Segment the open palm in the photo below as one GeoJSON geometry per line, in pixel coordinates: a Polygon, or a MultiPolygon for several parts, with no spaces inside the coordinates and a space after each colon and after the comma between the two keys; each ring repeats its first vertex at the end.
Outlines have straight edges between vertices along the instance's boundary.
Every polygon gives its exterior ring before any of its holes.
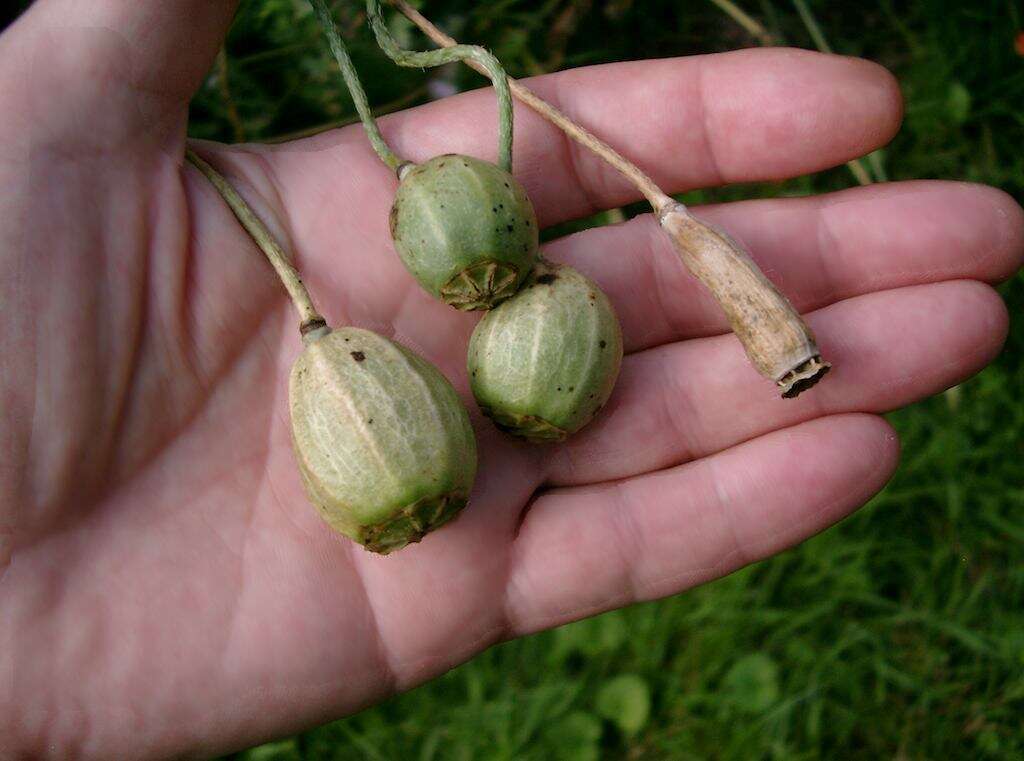
{"type": "MultiPolygon", "coordinates": [[[[455,312],[422,292],[400,265],[388,239],[387,214],[396,184],[356,127],[281,146],[194,146],[234,183],[290,251],[328,322],[367,327],[406,344],[440,366],[469,404],[480,446],[480,473],[469,506],[457,521],[392,556],[375,556],[328,530],[304,497],[289,443],[286,373],[300,350],[296,319],[273,272],[203,176],[183,164],[185,110],[231,19],[233,3],[204,0],[39,0],[0,40],[0,403],[0,755],[109,758],[211,755],[337,717],[437,675],[495,642],[643,599],[672,594],[790,546],[847,515],[882,487],[897,463],[898,443],[879,413],[936,392],[977,372],[998,353],[1007,326],[1004,306],[988,284],[1007,277],[1020,265],[1024,220],[1013,200],[993,189],[956,183],[919,182],[870,187],[818,198],[756,201],[697,210],[747,244],[766,272],[808,317],[835,372],[797,401],[784,401],[750,368],[712,299],[686,274],[649,216],[555,241],[544,252],[593,276],[611,297],[623,324],[627,354],[613,399],[595,422],[565,445],[535,448],[501,436],[472,406],[464,371],[465,345],[477,316],[455,312]]],[[[611,65],[547,76],[528,83],[637,161],[669,190],[795,175],[841,163],[887,142],[899,125],[901,102],[891,76],[867,62],[789,50],[764,50],[695,58],[611,65]]],[[[529,111],[517,110],[516,169],[545,225],[635,200],[625,184],[529,111]]],[[[415,161],[453,151],[494,158],[494,96],[482,90],[385,119],[381,127],[399,152],[415,161]]]]}

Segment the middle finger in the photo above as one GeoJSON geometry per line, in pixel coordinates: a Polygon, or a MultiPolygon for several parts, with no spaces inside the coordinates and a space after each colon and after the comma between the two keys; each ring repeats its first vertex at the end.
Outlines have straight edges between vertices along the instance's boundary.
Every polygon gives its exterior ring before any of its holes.
{"type": "Polygon", "coordinates": [[[849,412],[885,412],[953,385],[980,370],[998,353],[1007,332],[1007,310],[997,293],[986,284],[963,280],[889,290],[852,298],[808,315],[824,354],[834,361],[836,367],[824,381],[797,399],[781,399],[776,390],[750,367],[737,340],[731,335],[702,338],[655,348],[627,356],[615,391],[605,410],[590,425],[553,451],[548,459],[547,483],[559,486],[596,482],[636,475],[709,455],[760,435],[821,416],[849,412]]]}
{"type": "MultiPolygon", "coordinates": [[[[765,273],[801,312],[821,308],[842,299],[879,290],[959,278],[996,282],[1010,276],[1020,265],[1024,240],[1024,216],[1015,202],[1004,192],[980,185],[932,181],[878,185],[807,198],[746,201],[701,208],[694,212],[744,243],[765,273]]],[[[624,224],[594,229],[554,241],[544,249],[547,257],[571,264],[595,280],[610,297],[622,323],[627,352],[679,340],[729,331],[723,312],[707,290],[687,272],[672,249],[670,241],[649,214],[624,224]]]]}

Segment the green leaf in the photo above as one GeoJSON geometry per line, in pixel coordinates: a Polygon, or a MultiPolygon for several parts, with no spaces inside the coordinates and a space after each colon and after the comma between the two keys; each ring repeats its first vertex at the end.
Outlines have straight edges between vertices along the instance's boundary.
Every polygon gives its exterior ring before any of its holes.
{"type": "Polygon", "coordinates": [[[962,124],[966,122],[970,114],[972,99],[970,92],[962,83],[955,81],[950,83],[946,100],[946,110],[951,120],[956,124],[962,124]]]}
{"type": "Polygon", "coordinates": [[[248,750],[242,757],[245,761],[302,761],[295,739],[266,744],[248,750]]]}
{"type": "Polygon", "coordinates": [[[551,723],[544,732],[548,754],[545,756],[561,761],[598,761],[600,754],[599,745],[602,733],[601,722],[591,714],[580,711],[575,711],[551,723]]]}
{"type": "Polygon", "coordinates": [[[617,677],[605,683],[598,692],[596,700],[597,712],[603,717],[616,724],[623,733],[628,736],[634,735],[644,727],[649,718],[651,702],[650,689],[646,681],[638,675],[626,674],[617,677]]]}
{"type": "Polygon", "coordinates": [[[614,652],[622,646],[627,636],[627,630],[624,620],[617,610],[600,616],[565,625],[556,630],[556,642],[553,655],[557,661],[563,661],[568,654],[578,653],[589,658],[614,652]]]}
{"type": "Polygon", "coordinates": [[[778,668],[774,660],[762,653],[755,653],[744,657],[735,663],[723,679],[723,690],[737,708],[744,712],[753,714],[765,711],[777,701],[779,695],[778,668]]]}

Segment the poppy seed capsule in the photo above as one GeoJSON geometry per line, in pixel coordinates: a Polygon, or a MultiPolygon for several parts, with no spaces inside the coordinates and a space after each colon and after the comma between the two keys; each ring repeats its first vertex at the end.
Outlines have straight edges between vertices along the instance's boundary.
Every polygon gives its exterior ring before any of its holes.
{"type": "Polygon", "coordinates": [[[607,298],[593,282],[569,266],[552,264],[541,259],[519,293],[485,315],[474,331],[469,344],[468,365],[472,390],[480,409],[503,430],[532,441],[558,441],[584,427],[608,400],[619,372],[623,350],[621,331],[615,312],[607,298]]]}
{"type": "Polygon", "coordinates": [[[494,164],[467,156],[448,154],[436,157],[406,172],[399,186],[390,216],[390,228],[397,252],[408,270],[428,292],[461,311],[490,309],[514,294],[532,269],[537,257],[538,233],[535,212],[523,188],[511,175],[494,164]]]}
{"type": "Polygon", "coordinates": [[[448,381],[437,369],[411,351],[373,332],[349,327],[332,330],[324,326],[304,336],[305,347],[293,367],[290,379],[290,405],[293,445],[307,495],[330,526],[373,551],[384,554],[419,540],[427,533],[451,519],[466,505],[475,476],[477,459],[475,440],[465,407],[448,381]]]}

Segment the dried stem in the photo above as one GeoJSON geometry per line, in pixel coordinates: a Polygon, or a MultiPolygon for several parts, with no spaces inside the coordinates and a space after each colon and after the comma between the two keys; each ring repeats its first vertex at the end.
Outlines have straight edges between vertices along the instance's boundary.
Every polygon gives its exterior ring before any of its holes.
{"type": "Polygon", "coordinates": [[[234,143],[246,142],[246,132],[230,89],[228,60],[226,48],[222,46],[216,59],[217,77],[221,96],[226,108],[228,120],[232,127],[234,143]]]}
{"type": "Polygon", "coordinates": [[[820,52],[832,54],[833,52],[819,25],[804,0],[793,0],[793,3],[797,10],[800,17],[817,48],[820,52]]]}
{"type": "Polygon", "coordinates": [[[292,266],[283,250],[260,219],[230,183],[209,164],[192,150],[186,147],[186,157],[214,186],[239,221],[269,260],[283,283],[300,317],[300,332],[304,335],[326,326],[326,322],[316,309],[309,294],[296,270],[292,266]]]}
{"type": "MultiPolygon", "coordinates": [[[[586,146],[625,176],[650,203],[660,224],[669,236],[678,255],[688,270],[710,290],[723,309],[735,333],[742,343],[751,362],[760,373],[775,382],[785,398],[794,397],[817,382],[831,367],[821,360],[813,335],[796,310],[763,274],[747,253],[731,238],[694,217],[687,209],[660,189],[651,178],[605,143],[510,77],[510,88],[517,97],[578,142],[586,146]]],[[[394,4],[436,44],[449,47],[458,44],[403,0],[393,0],[394,4]]]]}
{"type": "Polygon", "coordinates": [[[711,0],[711,2],[741,26],[752,36],[758,39],[761,44],[767,46],[775,44],[775,40],[772,34],[759,22],[730,0],[711,0]]]}
{"type": "Polygon", "coordinates": [[[474,45],[460,45],[453,42],[442,50],[419,52],[402,49],[391,35],[381,16],[379,0],[367,0],[367,14],[379,46],[398,65],[412,68],[433,67],[454,62],[467,62],[491,80],[497,97],[499,114],[498,163],[505,171],[512,172],[513,104],[509,86],[509,79],[497,58],[484,48],[474,45]]]}
{"type": "Polygon", "coordinates": [[[379,129],[353,63],[341,38],[325,0],[310,0],[329,43],[332,52],[338,64],[351,96],[357,112],[374,150],[385,165],[396,172],[404,162],[390,149],[379,129]]]}

